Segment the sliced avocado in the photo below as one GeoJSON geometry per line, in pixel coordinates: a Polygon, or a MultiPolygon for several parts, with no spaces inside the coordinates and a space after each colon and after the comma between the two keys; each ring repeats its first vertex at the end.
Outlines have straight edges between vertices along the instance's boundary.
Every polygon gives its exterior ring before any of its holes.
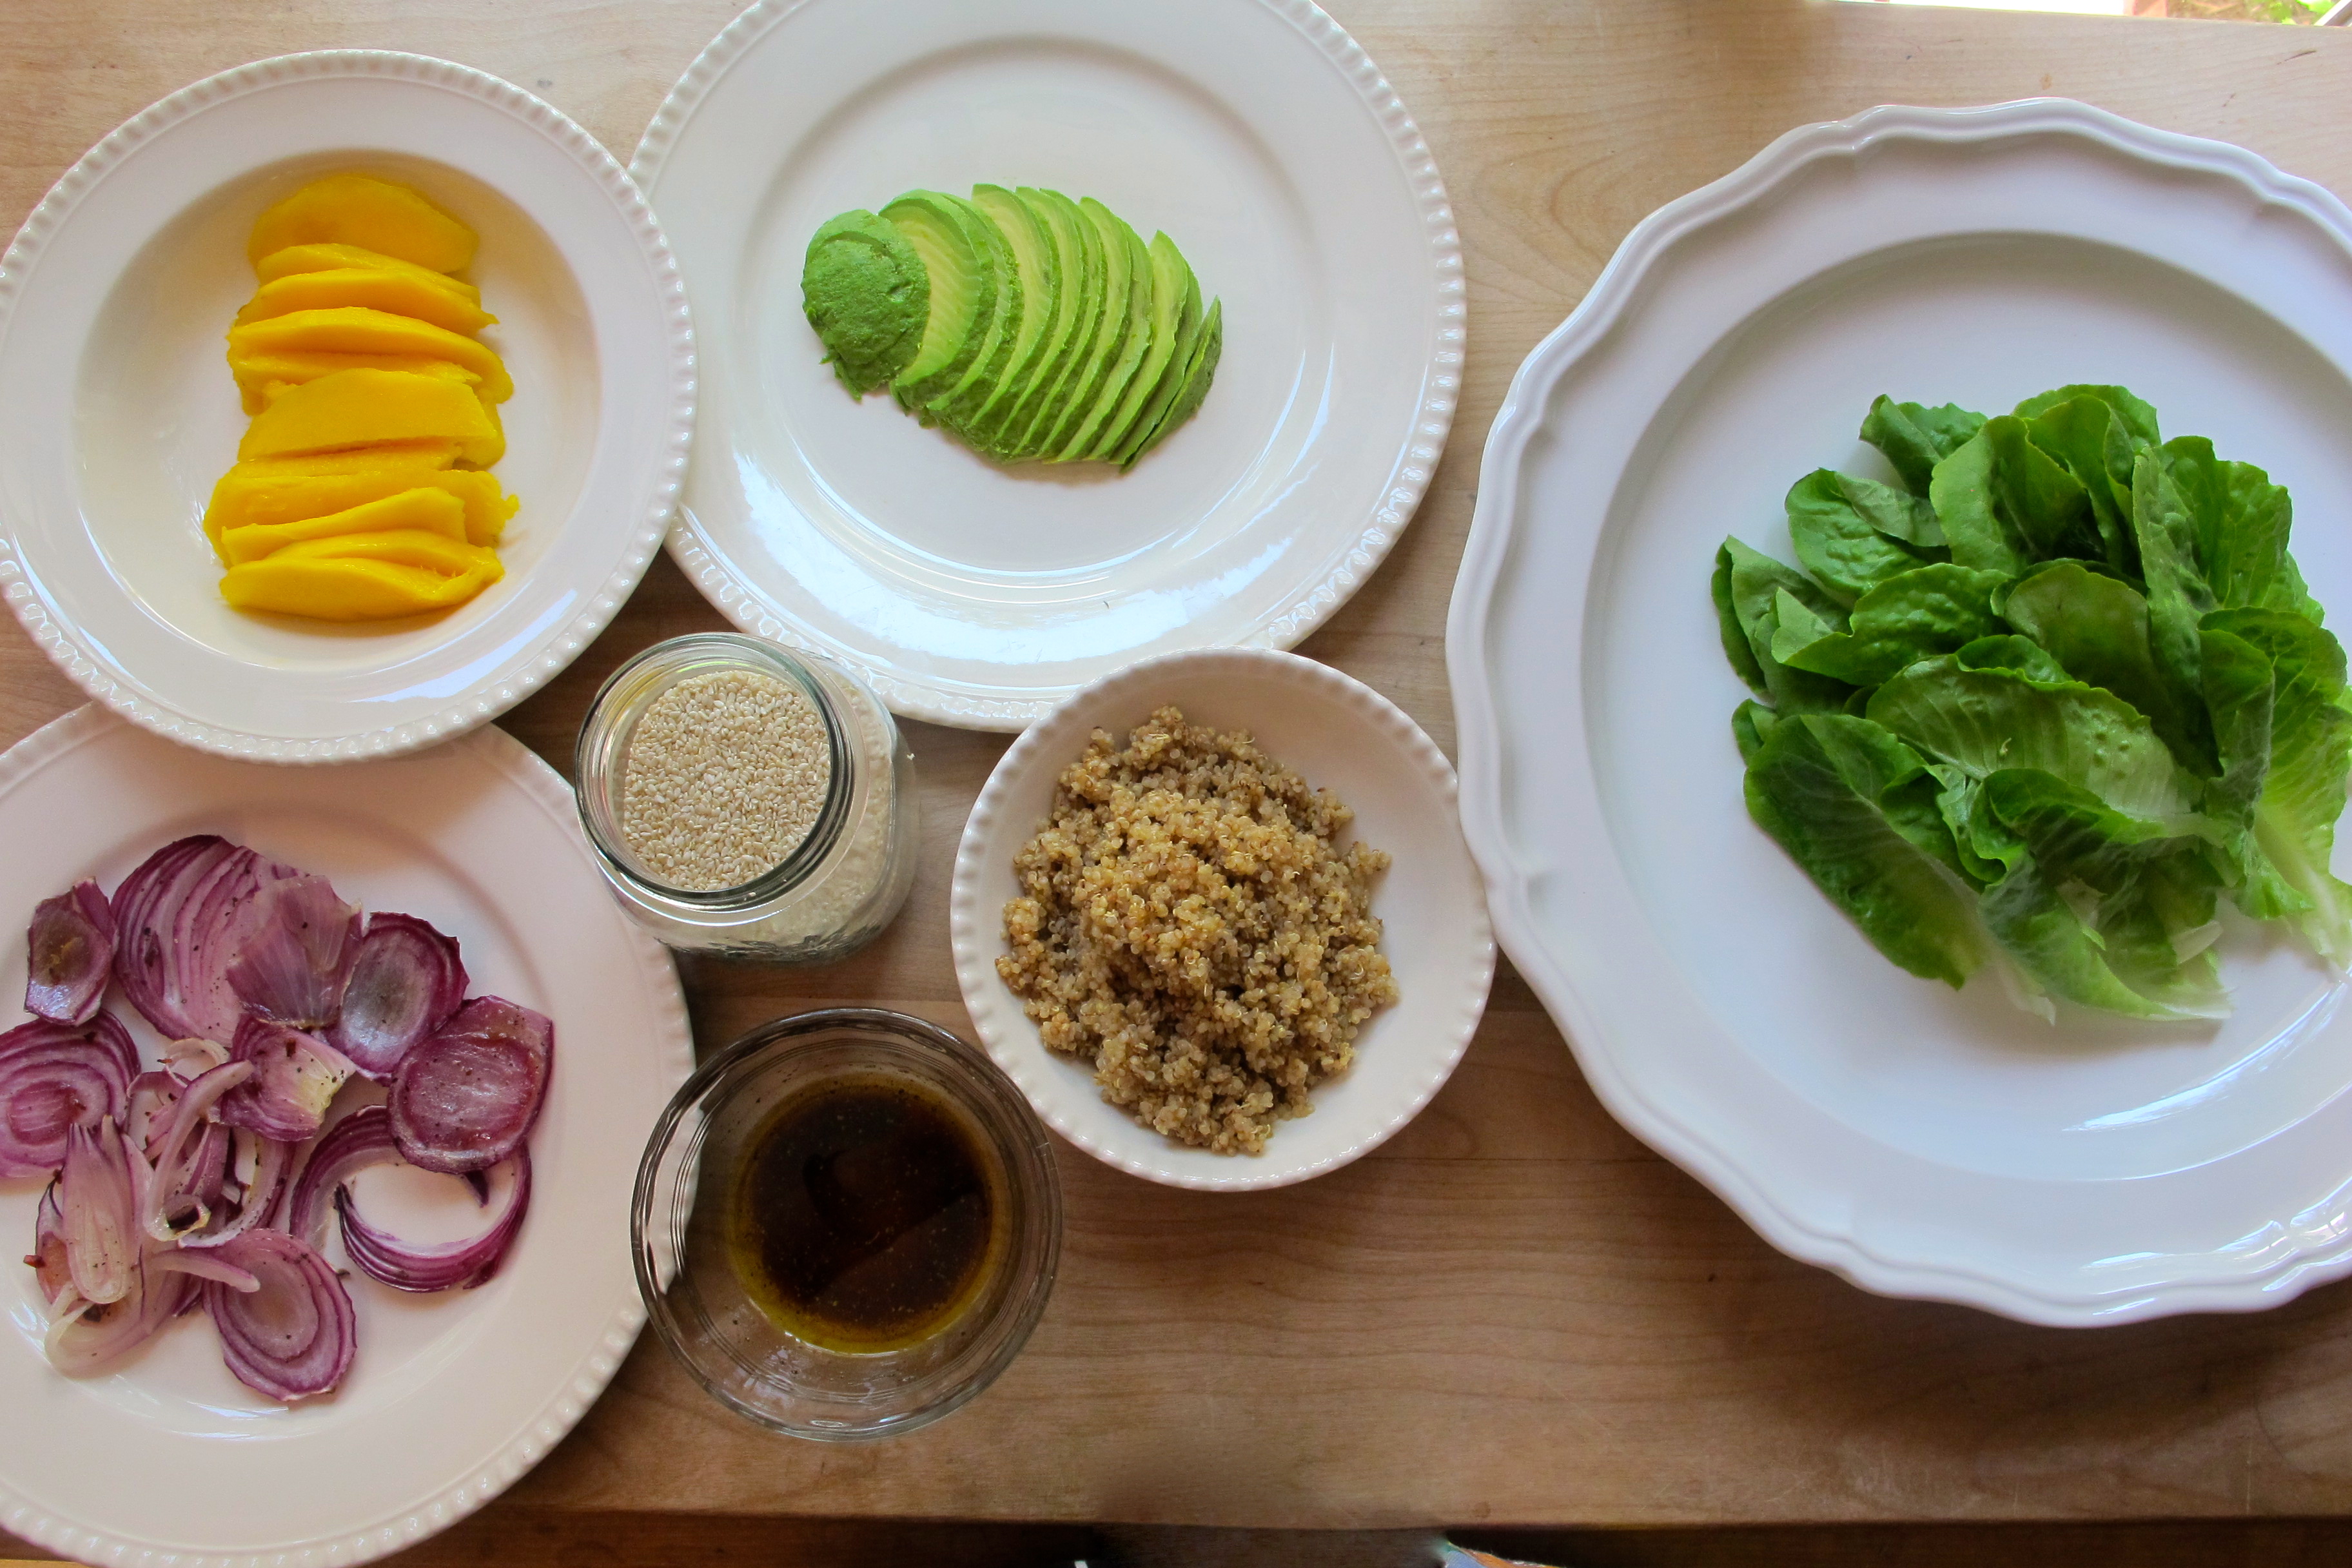
{"type": "MultiPolygon", "coordinates": [[[[1122,405],[1127,389],[1151,346],[1152,266],[1143,240],[1122,220],[1114,219],[1129,257],[1129,281],[1127,295],[1128,331],[1116,358],[1111,361],[1094,402],[1048,460],[1076,461],[1090,456],[1106,426],[1122,405]]],[[[1107,300],[1106,311],[1116,309],[1115,300],[1107,300]]]]}
{"type": "Polygon", "coordinates": [[[1098,459],[1119,461],[1133,437],[1139,441],[1149,415],[1165,407],[1173,395],[1199,331],[1201,307],[1198,282],[1172,240],[1158,232],[1149,248],[1152,287],[1151,342],[1115,414],[1108,420],[1088,457],[1098,459]]]}
{"type": "Polygon", "coordinates": [[[1066,246],[1062,265],[1063,288],[1055,331],[1066,334],[1053,363],[1040,363],[1035,382],[1025,391],[992,451],[1001,458],[1034,457],[1071,401],[1071,390],[1091,363],[1090,349],[1101,327],[1106,267],[1102,233],[1073,200],[1057,192],[1024,187],[1017,194],[1042,216],[1059,250],[1066,246]]]}
{"type": "Polygon", "coordinates": [[[887,383],[914,359],[925,337],[929,313],[929,285],[923,259],[892,223],[860,208],[838,216],[821,226],[810,242],[803,268],[803,308],[843,384],[857,398],[887,383]]]}
{"type": "Polygon", "coordinates": [[[957,430],[988,401],[1006,370],[1024,312],[1023,287],[1014,255],[1004,233],[982,209],[967,198],[952,198],[968,211],[982,232],[994,259],[995,301],[990,321],[971,360],[957,381],[915,411],[924,426],[944,423],[957,430]]]}
{"type": "Polygon", "coordinates": [[[1037,215],[1013,192],[994,184],[975,185],[971,200],[995,225],[1008,243],[1019,279],[1022,305],[1021,321],[1002,370],[981,405],[960,423],[960,432],[973,445],[986,450],[1021,399],[1048,346],[1049,331],[1060,310],[1059,254],[1055,240],[1037,215]]]}
{"type": "Polygon", "coordinates": [[[1122,461],[1122,468],[1129,468],[1196,411],[1209,390],[1222,351],[1222,299],[1211,301],[1184,381],[1156,427],[1150,430],[1122,461]]]}
{"type": "Polygon", "coordinates": [[[1048,425],[1044,422],[1031,433],[1030,446],[1036,457],[1057,461],[1096,408],[1102,390],[1139,321],[1149,310],[1138,311],[1135,302],[1139,290],[1148,290],[1148,279],[1139,277],[1139,264],[1149,264],[1131,228],[1090,196],[1079,201],[1080,211],[1098,235],[1104,255],[1105,282],[1097,325],[1083,364],[1063,390],[1062,404],[1048,425]]]}
{"type": "Polygon", "coordinates": [[[925,269],[929,289],[927,326],[914,358],[892,379],[892,391],[903,407],[917,411],[957,384],[981,349],[996,310],[998,255],[992,229],[969,202],[936,192],[919,190],[905,193],[880,211],[917,253],[925,269]]]}

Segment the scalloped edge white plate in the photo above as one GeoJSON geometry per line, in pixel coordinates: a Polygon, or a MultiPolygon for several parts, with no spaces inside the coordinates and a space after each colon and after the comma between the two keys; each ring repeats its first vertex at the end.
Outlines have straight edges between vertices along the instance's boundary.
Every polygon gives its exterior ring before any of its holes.
{"type": "MultiPolygon", "coordinates": [[[[596,1399],[631,1347],[644,1319],[628,1248],[628,1211],[638,1158],[660,1110],[694,1066],[685,1003],[668,953],[620,913],[582,840],[570,787],[524,746],[490,726],[428,752],[326,770],[272,768],[180,749],[88,704],[0,753],[0,831],[23,848],[0,867],[0,910],[20,910],[75,876],[118,877],[159,843],[188,831],[223,830],[332,876],[344,897],[429,918],[465,943],[475,992],[506,988],[554,1018],[558,1039],[549,1106],[531,1139],[537,1180],[532,1210],[498,1277],[476,1290],[410,1300],[358,1279],[359,1352],[344,1388],[327,1401],[276,1410],[227,1378],[208,1322],[182,1319],[116,1369],[79,1381],[58,1376],[42,1358],[37,1291],[19,1258],[41,1184],[0,1182],[0,1408],[7,1411],[7,1442],[0,1449],[0,1530],[86,1563],[205,1568],[323,1568],[371,1560],[413,1544],[487,1503],[549,1452],[596,1399]],[[90,801],[92,811],[57,817],[58,800],[90,801]]],[[[22,940],[0,965],[0,985],[22,985],[22,940]]]]}
{"type": "MultiPolygon", "coordinates": [[[[1927,1099],[1877,1124],[1845,1113],[1865,1103],[1896,1114],[1869,1086],[1824,1100],[1822,1079],[1785,1077],[1801,1016],[1739,1009],[1696,984],[1692,934],[1655,924],[1649,860],[1636,868],[1613,756],[1636,697],[1602,658],[1629,557],[1612,519],[1638,512],[1679,426],[1758,341],[1809,342],[1837,328],[1876,257],[1955,255],[1951,245],[2103,245],[2131,279],[2164,279],[2300,343],[2340,393],[2352,345],[2352,212],[2332,194],[2229,144],[2157,131],[2065,100],[1954,110],[1885,107],[1790,132],[1730,175],[1661,208],[1634,227],[1584,300],[1518,371],[1488,437],[1474,523],[1449,614],[1447,651],[1460,728],[1465,832],[1484,870],[1499,939],[1560,1026],[1599,1098],[1628,1129],[1713,1189],[1774,1246],[1878,1293],[1957,1301],[2036,1323],[2075,1326],[2275,1306],[2352,1267],[2352,1097],[2324,1087],[2343,1079],[2346,1031],[2316,1011],[2285,1028],[2320,1038],[2319,1090],[2264,1108],[2286,1124],[2222,1122],[2204,1154],[2106,1175],[1982,1163],[1927,1148],[1941,1102],[1927,1099]]],[[[1749,939],[1815,963],[1831,982],[1815,1004],[1843,1031],[1851,988],[1928,1017],[1941,989],[1894,973],[1791,868],[1774,863],[1791,903],[1749,939]]],[[[1702,559],[1692,560],[1688,617],[1672,624],[1672,661],[1644,695],[1662,706],[1703,701],[1727,724],[1738,682],[1691,649],[1715,640],[1702,559]]],[[[1698,834],[1731,855],[1778,855],[1744,819],[1727,727],[1720,732],[1720,816],[1698,834]]],[[[1897,396],[1946,397],[1938,363],[1982,364],[1929,343],[1882,372],[1897,396]]],[[[1706,521],[1771,545],[1739,450],[1713,476],[1737,498],[1706,521]]],[[[2236,1047],[2208,1085],[2102,1121],[2201,1117],[2230,1092],[2236,1047]]],[[[1836,448],[1776,456],[1779,486],[1814,465],[1840,462],[1868,397],[1836,408],[1836,448]]],[[[1963,1039],[2008,1017],[1996,997],[1953,1032],[1961,1001],[1995,980],[1983,975],[1934,1019],[1937,1038],[1963,1039]]],[[[2126,1033],[2065,1060],[2067,1069],[2169,1048],[2126,1033]]],[[[2297,532],[2297,547],[2331,568],[2321,597],[2344,581],[2335,536],[2297,532]]],[[[1708,880],[1718,900],[1754,884],[1744,862],[1708,880]]],[[[2327,499],[2334,463],[2281,479],[2327,499]]],[[[2158,346],[2142,363],[2196,364],[2198,350],[2158,346]]],[[[1971,1103],[1969,1127],[1994,1126],[1999,1110],[1971,1103]]],[[[1899,1063],[1897,1029],[1879,1062],[1899,1063]]]]}
{"type": "Polygon", "coordinates": [[[751,634],[832,656],[858,670],[901,716],[968,728],[1017,731],[1087,682],[1140,657],[1206,646],[1292,646],[1328,617],[1376,568],[1415,511],[1444,445],[1459,392],[1466,323],[1460,239],[1430,150],[1391,86],[1348,33],[1308,0],[1200,0],[1184,6],[1075,0],[1015,0],[977,8],[949,0],[761,0],[723,30],[683,75],[648,127],[632,165],[676,245],[704,337],[703,430],[669,550],[708,599],[751,634]],[[1040,476],[996,468],[873,396],[856,405],[838,390],[800,312],[799,258],[808,232],[836,209],[880,205],[910,184],[961,191],[972,179],[1048,185],[1102,199],[1145,235],[1165,226],[1226,310],[1225,353],[1202,410],[1126,476],[1108,479],[1091,463],[1040,476]],[[1108,124],[1132,122],[1152,145],[1107,147],[1108,124]]]}
{"type": "MultiPolygon", "coordinates": [[[[0,470],[0,592],[37,643],[86,691],[137,723],[201,750],[258,760],[305,763],[399,752],[456,736],[506,710],[565,667],[610,620],[642,576],[667,529],[691,438],[695,383],[692,334],[678,272],[649,209],[621,165],[575,121],[512,83],[450,61],[390,51],[334,50],[269,58],[212,76],[163,98],[102,139],[49,190],[0,259],[0,408],[13,423],[0,470]],[[84,452],[79,364],[118,310],[117,281],[191,207],[284,165],[373,160],[441,170],[495,192],[572,274],[570,299],[542,311],[541,329],[562,342],[566,358],[534,384],[523,364],[511,416],[531,400],[564,405],[524,419],[557,420],[576,494],[565,514],[520,488],[531,563],[447,616],[379,633],[273,629],[219,605],[213,620],[159,603],[110,552],[174,550],[193,571],[218,573],[201,540],[142,544],[120,522],[87,523],[88,467],[157,466],[149,491],[182,512],[156,524],[191,531],[213,479],[233,461],[236,395],[224,363],[217,370],[219,409],[134,411],[118,423],[148,422],[136,452],[84,452]],[[219,461],[202,473],[163,473],[173,426],[194,418],[221,425],[219,461]],[[571,385],[579,365],[593,366],[592,389],[571,385]]],[[[142,527],[154,505],[128,509],[142,527]]]]}
{"type": "Polygon", "coordinates": [[[1364,683],[1309,658],[1273,649],[1213,649],[1163,656],[1131,666],[1086,688],[1026,731],[998,763],[972,809],[959,844],[949,901],[951,944],[959,986],[982,1042],[1052,1129],[1099,1161],[1152,1182],[1205,1191],[1232,1192],[1284,1186],[1329,1173],[1379,1147],[1421,1111],[1452,1075],[1482,1018],[1496,959],[1480,877],[1456,826],[1454,773],[1438,748],[1402,710],[1364,683]],[[1280,1123],[1261,1155],[1222,1155],[1172,1142],[1101,1100],[1090,1066],[1050,1051],[994,966],[1004,948],[1001,910],[1019,891],[1012,859],[1049,815],[1058,776],[1101,727],[1124,744],[1127,731],[1171,701],[1192,722],[1250,731],[1265,754],[1336,795],[1357,814],[1349,835],[1391,855],[1372,898],[1400,996],[1363,1026],[1350,1070],[1314,1088],[1312,1113],[1280,1123]]]}

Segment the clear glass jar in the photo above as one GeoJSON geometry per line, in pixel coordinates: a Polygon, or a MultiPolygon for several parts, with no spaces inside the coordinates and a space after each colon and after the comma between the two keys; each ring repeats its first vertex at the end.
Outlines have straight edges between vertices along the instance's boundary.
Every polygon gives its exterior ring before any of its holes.
{"type": "Polygon", "coordinates": [[[675,637],[644,650],[612,674],[589,707],[575,748],[575,787],[583,827],[609,885],[625,908],[663,942],[677,950],[789,963],[824,963],[848,954],[878,934],[900,909],[911,884],[919,812],[912,758],[889,712],[862,682],[827,660],[729,632],[675,637]],[[808,697],[824,724],[831,755],[829,783],[814,827],[782,863],[741,887],[706,892],[671,888],[645,869],[621,828],[625,763],[638,722],[658,697],[688,679],[733,671],[781,679],[808,697]]]}

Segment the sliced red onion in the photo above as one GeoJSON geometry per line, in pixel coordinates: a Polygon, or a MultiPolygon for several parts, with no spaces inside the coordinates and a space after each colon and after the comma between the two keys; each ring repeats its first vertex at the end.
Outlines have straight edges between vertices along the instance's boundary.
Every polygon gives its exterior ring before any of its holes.
{"type": "Polygon", "coordinates": [[[341,1280],[313,1247],[284,1232],[262,1227],[245,1234],[215,1251],[218,1259],[256,1278],[259,1289],[244,1293],[215,1280],[203,1284],[205,1304],[218,1331],[227,1365],[238,1379],[262,1394],[289,1401],[331,1392],[348,1370],[355,1346],[355,1313],[341,1280]]]}
{"type": "Polygon", "coordinates": [[[116,926],[115,973],[135,1007],[169,1038],[201,1037],[228,1044],[246,1008],[228,975],[263,925],[276,917],[278,900],[263,896],[266,888],[281,881],[315,879],[213,835],[182,839],[154,853],[117,889],[113,904],[116,926]]]}
{"type": "Polygon", "coordinates": [[[139,1071],[136,1047],[121,1024],[102,1010],[85,1025],[74,1026],[37,1018],[0,1035],[0,1179],[37,1175],[57,1170],[65,1163],[68,1134],[72,1128],[120,1118],[128,1105],[131,1082],[139,1071]]]}
{"type": "Polygon", "coordinates": [[[317,1134],[326,1109],[354,1069],[350,1060],[312,1034],[250,1015],[238,1026],[232,1048],[232,1059],[252,1064],[253,1077],[221,1100],[218,1113],[223,1122],[276,1139],[299,1142],[317,1134]]]}
{"type": "Polygon", "coordinates": [[[174,1241],[181,1234],[167,1210],[171,1199],[193,1188],[192,1175],[205,1152],[202,1129],[212,1124],[206,1115],[220,1098],[252,1075],[254,1068],[249,1062],[232,1061],[205,1072],[187,1085],[173,1107],[171,1118],[156,1142],[152,1173],[145,1184],[146,1191],[139,1205],[145,1235],[157,1241],[174,1241]]]}
{"type": "Polygon", "coordinates": [[[58,1200],[58,1184],[54,1179],[44,1191],[37,1209],[34,1251],[23,1260],[33,1269],[45,1300],[53,1305],[71,1283],[61,1211],[58,1200]]]}
{"type": "Polygon", "coordinates": [[[100,1305],[87,1302],[70,1289],[52,1306],[52,1320],[44,1342],[47,1359],[61,1372],[77,1375],[96,1370],[142,1344],[195,1298],[195,1283],[186,1273],[134,1269],[132,1289],[120,1301],[100,1305]]]}
{"type": "Polygon", "coordinates": [[[541,1014],[493,995],[468,1001],[436,1034],[407,1053],[394,1079],[389,1103],[394,1135],[404,1159],[425,1169],[457,1174],[487,1169],[512,1155],[524,1142],[542,1107],[552,1063],[552,1023],[541,1014]]]}
{"type": "Polygon", "coordinates": [[[77,1125],[70,1131],[68,1150],[58,1186],[67,1266],[75,1289],[83,1300],[99,1304],[115,1303],[131,1292],[142,1249],[136,1215],[138,1186],[128,1148],[112,1119],[100,1119],[96,1129],[77,1125]]]}
{"type": "Polygon", "coordinates": [[[380,1081],[390,1079],[405,1053],[445,1024],[462,1004],[467,981],[457,942],[420,919],[399,913],[372,914],[354,954],[342,996],[341,1016],[326,1037],[366,1075],[380,1081]]]}
{"type": "Polygon", "coordinates": [[[190,1250],[184,1246],[163,1248],[150,1254],[145,1264],[150,1273],[179,1273],[196,1279],[216,1282],[240,1293],[250,1294],[259,1289],[259,1280],[254,1274],[227,1262],[211,1252],[190,1250]]]}
{"type": "Polygon", "coordinates": [[[346,977],[360,933],[360,910],[338,898],[326,878],[301,874],[263,884],[254,901],[249,927],[225,974],[232,990],[249,1013],[302,1029],[319,1029],[335,1021],[341,1009],[346,977]]]}
{"type": "Polygon", "coordinates": [[[171,1111],[188,1081],[166,1070],[150,1069],[133,1079],[121,1121],[127,1139],[144,1152],[152,1163],[158,1143],[171,1119],[171,1111]]]}
{"type": "MultiPolygon", "coordinates": [[[[425,1244],[405,1242],[363,1218],[347,1184],[360,1171],[383,1163],[403,1163],[385,1108],[375,1105],[341,1121],[317,1145],[294,1190],[286,1229],[314,1245],[331,1197],[339,1215],[345,1250],[354,1265],[388,1287],[424,1293],[480,1285],[494,1276],[529,1210],[532,1176],[527,1147],[513,1155],[512,1177],[503,1207],[482,1232],[463,1241],[425,1244]]],[[[488,1200],[484,1173],[469,1173],[467,1179],[482,1203],[488,1200]]]]}
{"type": "Polygon", "coordinates": [[[532,1177],[528,1147],[512,1155],[513,1177],[504,1207],[483,1232],[462,1241],[427,1244],[407,1243],[363,1219],[348,1185],[337,1187],[334,1195],[345,1251],[354,1265],[383,1284],[401,1290],[424,1293],[478,1287],[494,1277],[529,1208],[532,1177]]]}
{"type": "Polygon", "coordinates": [[[35,1016],[75,1026],[88,1022],[97,1011],[110,975],[116,931],[110,905],[94,881],[85,879],[67,892],[37,905],[28,930],[28,969],[26,1006],[35,1016]]]}
{"type": "Polygon", "coordinates": [[[219,1229],[182,1237],[182,1248],[201,1250],[217,1247],[257,1227],[270,1225],[285,1191],[296,1145],[290,1142],[265,1137],[239,1128],[234,1134],[238,1141],[254,1146],[252,1175],[245,1182],[235,1217],[219,1229]]]}

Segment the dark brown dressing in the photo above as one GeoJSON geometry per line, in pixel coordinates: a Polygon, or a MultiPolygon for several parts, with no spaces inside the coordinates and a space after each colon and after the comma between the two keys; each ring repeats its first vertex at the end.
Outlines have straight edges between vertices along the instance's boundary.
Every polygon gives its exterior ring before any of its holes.
{"type": "Polygon", "coordinates": [[[870,1352],[898,1348],[929,1337],[961,1313],[986,1278],[997,1211],[992,1167],[961,1119],[916,1085],[890,1078],[844,1078],[817,1085],[782,1104],[752,1137],[730,1207],[730,1255],[747,1291],[781,1330],[810,1342],[842,1351],[870,1352]]]}

